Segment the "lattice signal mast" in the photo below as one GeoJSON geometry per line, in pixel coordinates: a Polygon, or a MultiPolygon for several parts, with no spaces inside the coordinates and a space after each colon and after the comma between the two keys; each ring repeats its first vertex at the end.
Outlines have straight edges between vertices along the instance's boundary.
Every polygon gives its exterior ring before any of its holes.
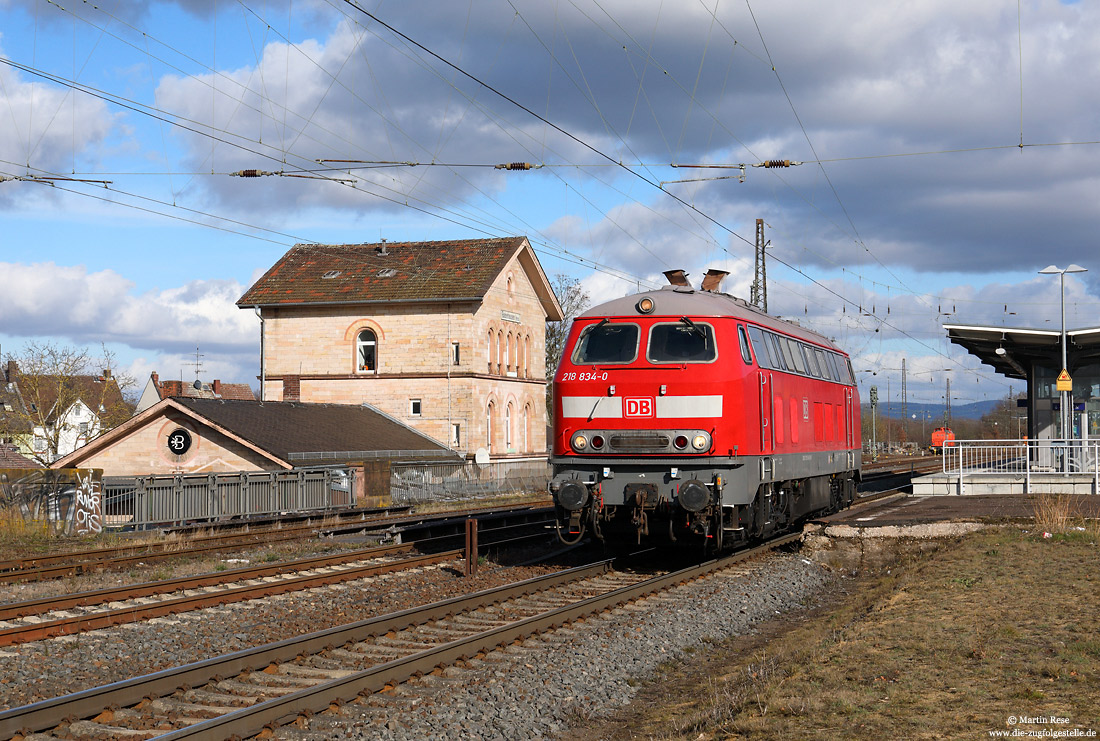
{"type": "Polygon", "coordinates": [[[770,245],[770,240],[765,243],[764,234],[764,223],[762,218],[756,220],[755,263],[754,279],[750,292],[750,304],[759,308],[765,312],[768,310],[767,303],[765,249],[770,245]]]}

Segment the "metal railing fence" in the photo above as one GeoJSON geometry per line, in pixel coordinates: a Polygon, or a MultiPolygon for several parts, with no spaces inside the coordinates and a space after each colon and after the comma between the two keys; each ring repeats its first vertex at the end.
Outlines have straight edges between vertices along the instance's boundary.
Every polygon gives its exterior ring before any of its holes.
{"type": "Polygon", "coordinates": [[[545,491],[552,473],[549,462],[542,459],[534,461],[503,461],[479,465],[473,462],[455,463],[411,464],[392,467],[390,492],[393,504],[406,504],[433,501],[451,501],[482,498],[514,493],[545,491]]]}
{"type": "Polygon", "coordinates": [[[127,526],[137,529],[187,522],[199,522],[289,512],[301,512],[351,507],[355,504],[354,475],[342,467],[283,471],[172,475],[155,475],[132,477],[103,477],[104,501],[103,510],[105,526],[113,527],[127,526]]]}
{"type": "Polygon", "coordinates": [[[959,492],[963,491],[966,478],[994,475],[1011,475],[1023,477],[1027,494],[1032,492],[1032,480],[1055,476],[1063,477],[1069,475],[1093,478],[1094,493],[1100,493],[1100,440],[1074,440],[1029,439],[1025,440],[958,440],[943,449],[943,474],[958,478],[959,492]]]}

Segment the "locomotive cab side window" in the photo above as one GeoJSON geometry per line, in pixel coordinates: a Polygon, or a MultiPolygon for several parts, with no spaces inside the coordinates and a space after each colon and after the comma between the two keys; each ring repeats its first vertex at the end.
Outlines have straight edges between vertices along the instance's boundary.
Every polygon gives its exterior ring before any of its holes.
{"type": "Polygon", "coordinates": [[[712,325],[681,320],[681,322],[656,324],[650,328],[647,355],[648,361],[656,363],[668,362],[677,363],[702,363],[715,361],[717,354],[712,325]]]}
{"type": "Polygon", "coordinates": [[[738,332],[741,354],[744,361],[747,365],[752,365],[752,356],[748,344],[748,340],[743,326],[738,325],[738,332]]]}
{"type": "Polygon", "coordinates": [[[633,362],[637,356],[639,333],[639,325],[622,323],[612,323],[605,319],[598,323],[584,328],[578,341],[573,357],[573,364],[612,364],[633,362]]]}

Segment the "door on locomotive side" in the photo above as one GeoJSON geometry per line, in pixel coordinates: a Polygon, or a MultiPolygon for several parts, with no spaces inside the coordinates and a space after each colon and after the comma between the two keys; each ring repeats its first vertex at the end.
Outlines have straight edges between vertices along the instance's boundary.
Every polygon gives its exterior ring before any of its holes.
{"type": "Polygon", "coordinates": [[[762,369],[759,372],[760,427],[761,435],[761,453],[765,455],[774,453],[774,430],[772,420],[774,412],[774,402],[772,390],[772,373],[762,369]]]}

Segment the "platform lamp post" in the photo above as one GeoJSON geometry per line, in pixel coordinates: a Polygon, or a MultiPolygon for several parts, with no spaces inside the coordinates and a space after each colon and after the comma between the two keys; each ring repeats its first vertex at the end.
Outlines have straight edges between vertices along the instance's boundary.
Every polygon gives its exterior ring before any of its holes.
{"type": "MultiPolygon", "coordinates": [[[[1065,318],[1064,289],[1064,278],[1066,273],[1074,273],[1087,272],[1087,269],[1075,264],[1071,264],[1062,270],[1053,264],[1039,271],[1040,274],[1058,274],[1060,278],[1061,339],[1061,352],[1062,370],[1067,370],[1067,340],[1065,318]]],[[[1061,435],[1063,440],[1068,440],[1071,435],[1069,423],[1070,417],[1070,407],[1072,403],[1069,391],[1060,391],[1060,413],[1061,435]]]]}

